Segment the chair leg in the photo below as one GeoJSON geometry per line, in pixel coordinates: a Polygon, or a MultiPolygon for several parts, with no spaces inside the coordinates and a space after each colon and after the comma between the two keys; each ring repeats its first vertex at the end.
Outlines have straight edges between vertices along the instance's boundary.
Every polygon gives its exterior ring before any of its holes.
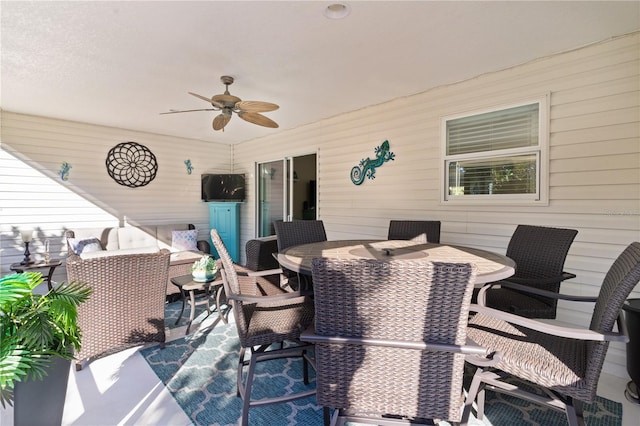
{"type": "Polygon", "coordinates": [[[484,416],[485,402],[486,391],[484,386],[481,386],[481,387],[478,391],[476,399],[477,409],[477,414],[476,416],[477,420],[482,421],[484,416]]]}
{"type": "Polygon", "coordinates": [[[241,347],[239,358],[237,376],[237,395],[238,397],[242,397],[241,388],[243,387],[242,384],[242,373],[244,365],[245,348],[241,347]]]}
{"type": "Polygon", "coordinates": [[[249,411],[251,400],[251,390],[253,382],[253,378],[255,370],[257,360],[258,356],[252,356],[249,362],[249,367],[246,382],[244,387],[243,404],[242,413],[241,426],[248,426],[248,421],[249,411]]]}
{"type": "Polygon", "coordinates": [[[570,399],[566,403],[566,413],[567,419],[569,426],[585,426],[584,418],[583,409],[583,402],[572,398],[568,398],[570,399]]]}
{"type": "Polygon", "coordinates": [[[331,417],[330,408],[328,407],[323,407],[323,422],[324,426],[329,426],[331,423],[331,417]]]}
{"type": "Polygon", "coordinates": [[[307,358],[306,357],[307,351],[303,349],[302,353],[303,371],[303,383],[306,385],[310,384],[309,383],[309,362],[307,358]]]}
{"type": "MultiPolygon", "coordinates": [[[[469,423],[469,420],[474,401],[481,391],[484,397],[484,384],[480,376],[482,369],[478,368],[474,375],[465,400],[461,422],[463,424],[469,423]]],[[[480,419],[484,412],[480,412],[480,408],[484,406],[484,401],[481,402],[483,403],[478,405],[478,411],[477,415],[480,419]]]]}
{"type": "MultiPolygon", "coordinates": [[[[304,353],[308,350],[305,346],[300,346],[282,349],[268,350],[269,345],[265,345],[255,348],[250,348],[250,360],[244,360],[246,349],[242,346],[239,357],[237,380],[237,394],[242,400],[242,410],[241,425],[248,425],[249,410],[251,407],[290,401],[315,395],[317,390],[313,389],[286,396],[264,398],[252,401],[251,398],[252,387],[257,363],[277,359],[303,357],[303,362],[306,366],[312,362],[304,357],[304,353]],[[245,365],[249,367],[246,378],[243,382],[242,376],[245,365]]],[[[308,367],[306,371],[302,374],[308,375],[308,367]]]]}

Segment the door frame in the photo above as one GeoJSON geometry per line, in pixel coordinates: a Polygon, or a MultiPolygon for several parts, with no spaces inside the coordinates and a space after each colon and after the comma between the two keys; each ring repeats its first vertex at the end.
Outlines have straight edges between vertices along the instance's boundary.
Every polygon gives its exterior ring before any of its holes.
{"type": "MultiPolygon", "coordinates": [[[[295,158],[315,155],[315,180],[318,181],[318,160],[319,152],[317,151],[302,153],[295,155],[289,155],[279,158],[254,163],[255,175],[256,176],[255,183],[255,236],[260,237],[262,228],[261,219],[261,203],[260,192],[262,191],[261,182],[260,167],[265,164],[271,163],[282,162],[282,168],[284,176],[282,188],[282,207],[283,215],[282,220],[288,221],[292,219],[293,215],[294,201],[294,192],[295,158]]],[[[315,191],[316,217],[317,219],[318,205],[318,189],[316,184],[315,191]]]]}

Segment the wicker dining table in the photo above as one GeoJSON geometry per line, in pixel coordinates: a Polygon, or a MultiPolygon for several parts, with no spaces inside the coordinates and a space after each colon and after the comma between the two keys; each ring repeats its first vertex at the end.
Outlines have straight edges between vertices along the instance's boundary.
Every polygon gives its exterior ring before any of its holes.
{"type": "Polygon", "coordinates": [[[319,242],[300,245],[290,247],[277,254],[278,261],[282,267],[305,275],[311,275],[313,258],[322,257],[340,259],[370,259],[407,260],[458,263],[471,263],[477,266],[476,286],[510,277],[515,273],[515,262],[508,257],[490,251],[454,245],[429,243],[401,240],[337,240],[319,242]]]}

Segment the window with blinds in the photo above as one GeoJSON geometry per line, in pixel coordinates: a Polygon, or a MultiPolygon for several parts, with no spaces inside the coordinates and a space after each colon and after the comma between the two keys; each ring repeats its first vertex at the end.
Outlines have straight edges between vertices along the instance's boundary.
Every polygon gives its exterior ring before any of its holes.
{"type": "Polygon", "coordinates": [[[546,132],[540,131],[547,128],[543,125],[544,107],[542,100],[503,109],[443,120],[444,186],[445,190],[443,201],[478,200],[492,200],[539,201],[541,195],[540,180],[543,147],[541,139],[546,141],[546,132]]]}

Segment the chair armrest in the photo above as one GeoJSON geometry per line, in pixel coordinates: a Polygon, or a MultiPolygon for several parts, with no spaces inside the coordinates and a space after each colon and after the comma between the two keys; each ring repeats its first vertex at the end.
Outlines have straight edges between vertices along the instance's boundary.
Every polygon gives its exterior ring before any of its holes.
{"type": "Polygon", "coordinates": [[[240,301],[248,303],[266,303],[284,301],[290,300],[298,298],[305,302],[308,298],[307,296],[298,292],[294,292],[290,293],[288,292],[277,295],[258,296],[238,294],[238,293],[227,294],[227,299],[240,301]]]}
{"type": "Polygon", "coordinates": [[[253,271],[249,270],[243,272],[248,276],[255,277],[257,277],[272,275],[278,275],[283,273],[282,269],[278,268],[279,269],[274,269],[257,271],[253,271]]]}
{"type": "Polygon", "coordinates": [[[515,325],[519,325],[536,331],[555,336],[576,339],[594,341],[606,341],[621,342],[625,343],[629,341],[628,337],[624,334],[612,332],[602,333],[587,329],[581,329],[564,327],[523,317],[509,313],[479,305],[470,304],[470,312],[477,312],[515,325]]]}
{"type": "Polygon", "coordinates": [[[211,248],[209,242],[205,240],[198,240],[196,244],[197,247],[199,251],[209,254],[211,253],[211,248]]]}
{"type": "Polygon", "coordinates": [[[513,283],[526,285],[537,284],[551,284],[574,278],[577,276],[571,273],[566,272],[562,272],[562,274],[558,276],[543,278],[528,278],[510,277],[504,280],[504,281],[513,283]]]}
{"type": "Polygon", "coordinates": [[[370,346],[389,347],[404,349],[422,350],[480,355],[487,355],[487,349],[476,345],[457,345],[430,343],[424,342],[382,339],[355,337],[327,336],[317,335],[313,325],[300,334],[300,340],[312,343],[347,344],[370,346]]]}
{"type": "Polygon", "coordinates": [[[596,302],[598,297],[592,296],[587,296],[571,295],[552,292],[519,284],[509,281],[497,281],[499,282],[488,283],[481,288],[477,296],[477,303],[481,306],[486,306],[486,292],[494,287],[498,287],[507,288],[550,298],[555,299],[579,302],[596,302]]]}

